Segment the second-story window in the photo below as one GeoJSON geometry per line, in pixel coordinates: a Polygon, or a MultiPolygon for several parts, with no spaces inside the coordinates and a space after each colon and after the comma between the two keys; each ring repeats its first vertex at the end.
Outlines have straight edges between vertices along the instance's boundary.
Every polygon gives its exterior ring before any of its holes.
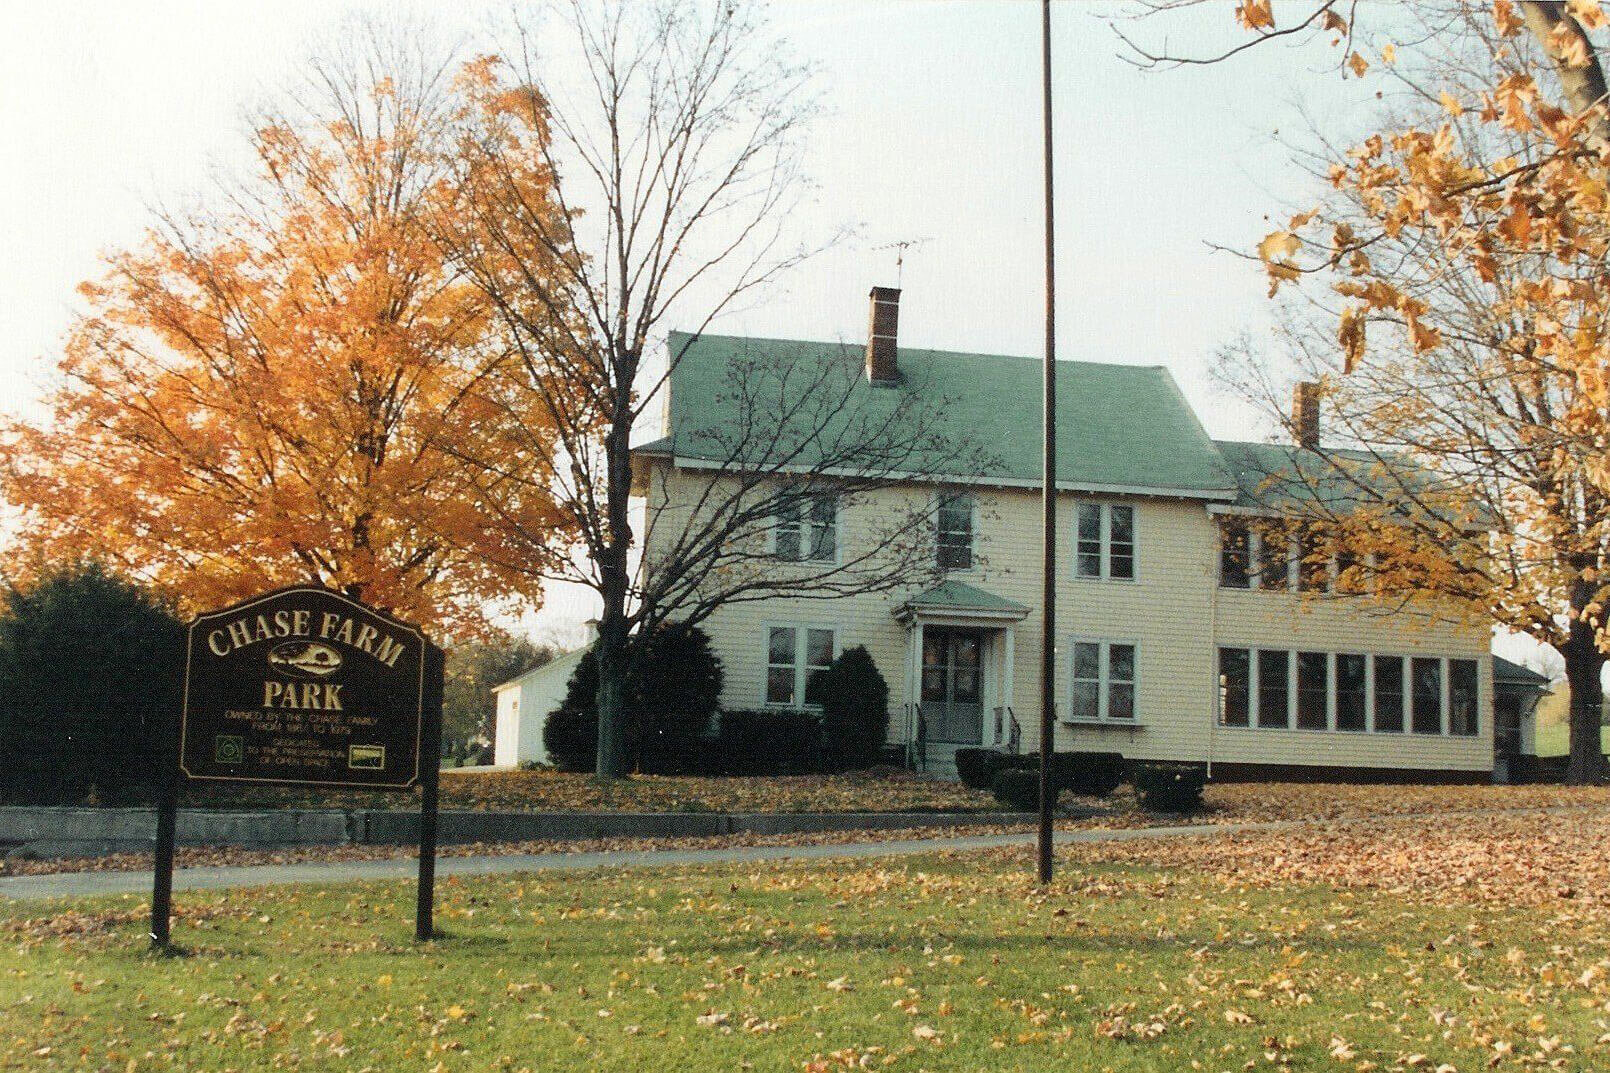
{"type": "Polygon", "coordinates": [[[1104,578],[1131,581],[1135,576],[1136,543],[1135,530],[1135,509],[1132,505],[1084,502],[1077,504],[1076,515],[1075,576],[1082,578],[1104,578]]]}
{"type": "Polygon", "coordinates": [[[1224,519],[1220,527],[1221,544],[1220,553],[1220,584],[1225,587],[1245,589],[1249,587],[1252,574],[1251,546],[1251,533],[1245,522],[1224,519]]]}
{"type": "Polygon", "coordinates": [[[774,551],[777,558],[789,561],[833,562],[837,556],[837,500],[833,495],[824,493],[800,498],[779,506],[774,529],[774,551]]]}
{"type": "Polygon", "coordinates": [[[1291,587],[1291,547],[1288,532],[1279,524],[1265,524],[1258,529],[1258,572],[1260,588],[1267,590],[1285,590],[1291,587]]]}
{"type": "Polygon", "coordinates": [[[937,546],[937,566],[944,570],[969,570],[973,564],[974,518],[975,499],[972,494],[964,492],[947,492],[939,495],[936,512],[937,546]]]}

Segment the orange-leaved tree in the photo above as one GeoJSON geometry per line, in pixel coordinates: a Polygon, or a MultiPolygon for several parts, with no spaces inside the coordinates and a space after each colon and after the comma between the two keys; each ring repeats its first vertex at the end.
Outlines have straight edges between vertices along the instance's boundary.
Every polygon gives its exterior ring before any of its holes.
{"type": "MultiPolygon", "coordinates": [[[[494,455],[510,432],[505,408],[491,404],[510,357],[501,322],[431,237],[431,217],[453,208],[449,137],[457,102],[449,63],[432,62],[417,46],[371,33],[353,52],[313,64],[307,87],[254,124],[255,175],[223,187],[210,212],[162,213],[141,247],[111,255],[105,276],[82,286],[88,309],[70,333],[46,422],[12,422],[0,430],[0,479],[6,499],[23,512],[22,540],[32,562],[96,558],[169,591],[194,610],[288,583],[323,583],[446,634],[475,633],[490,603],[541,598],[531,570],[510,567],[511,531],[518,526],[521,567],[548,546],[533,533],[559,538],[562,520],[540,487],[467,474],[460,457],[494,455]]],[[[537,435],[532,414],[520,430],[521,443],[537,435]]]]}
{"type": "MultiPolygon", "coordinates": [[[[1343,24],[1351,73],[1393,89],[1377,129],[1349,148],[1316,150],[1332,194],[1263,240],[1258,250],[1273,290],[1315,276],[1329,285],[1290,307],[1284,333],[1307,377],[1318,377],[1354,452],[1325,450],[1329,481],[1347,481],[1360,502],[1352,517],[1330,519],[1352,528],[1351,549],[1396,564],[1391,586],[1452,596],[1560,652],[1572,692],[1570,782],[1601,778],[1601,677],[1610,640],[1606,614],[1610,560],[1610,283],[1610,148],[1605,76],[1594,38],[1608,22],[1597,1],[1460,3],[1421,0],[1392,14],[1401,33],[1365,58],[1358,26],[1343,24]]],[[[1243,352],[1238,382],[1273,403],[1268,358],[1243,352]]],[[[1276,31],[1269,4],[1246,3],[1243,25],[1265,38],[1276,31]]]]}

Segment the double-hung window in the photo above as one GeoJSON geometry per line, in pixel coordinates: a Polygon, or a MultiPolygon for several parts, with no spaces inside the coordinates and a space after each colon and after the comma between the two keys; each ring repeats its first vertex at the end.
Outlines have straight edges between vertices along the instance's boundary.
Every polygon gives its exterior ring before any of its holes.
{"type": "Polygon", "coordinates": [[[778,506],[774,529],[774,552],[777,558],[789,561],[833,562],[837,559],[838,529],[837,499],[830,492],[797,498],[778,506]]]}
{"type": "Polygon", "coordinates": [[[1219,648],[1220,718],[1221,726],[1246,727],[1250,725],[1251,702],[1251,651],[1245,648],[1219,648]]]}
{"type": "Polygon", "coordinates": [[[1403,656],[1373,656],[1374,730],[1379,733],[1403,733],[1404,727],[1405,676],[1403,656]]]}
{"type": "Polygon", "coordinates": [[[1479,732],[1478,699],[1478,666],[1475,660],[1451,659],[1448,666],[1449,680],[1449,734],[1473,737],[1479,732]]]}
{"type": "Polygon", "coordinates": [[[1302,592],[1328,592],[1331,587],[1330,569],[1331,565],[1329,544],[1317,530],[1305,528],[1299,532],[1296,540],[1297,560],[1296,569],[1298,590],[1302,592]]]}
{"type": "Polygon", "coordinates": [[[1135,577],[1136,544],[1135,539],[1135,509],[1132,505],[1090,502],[1080,502],[1076,510],[1075,575],[1081,578],[1131,580],[1135,577]]]}
{"type": "Polygon", "coordinates": [[[1442,734],[1442,665],[1440,659],[1415,657],[1411,659],[1412,689],[1411,693],[1412,731],[1418,734],[1442,734]]]}
{"type": "Polygon", "coordinates": [[[975,496],[966,492],[944,492],[938,498],[936,512],[937,550],[937,566],[942,570],[967,570],[973,567],[975,496]]]}
{"type": "Polygon", "coordinates": [[[1301,729],[1324,730],[1328,728],[1328,653],[1300,651],[1296,653],[1296,725],[1301,729]]]}
{"type": "Polygon", "coordinates": [[[1094,641],[1076,641],[1073,645],[1072,690],[1069,716],[1075,720],[1106,720],[1132,723],[1135,719],[1136,679],[1136,645],[1129,643],[1094,641]]]}
{"type": "Polygon", "coordinates": [[[836,632],[832,628],[775,626],[768,629],[767,668],[765,700],[768,705],[792,707],[813,706],[817,703],[816,688],[819,677],[832,663],[836,652],[836,632]]]}
{"type": "Polygon", "coordinates": [[[1220,586],[1244,589],[1249,588],[1253,572],[1251,553],[1252,546],[1250,529],[1245,522],[1225,519],[1220,524],[1220,586]]]}
{"type": "Polygon", "coordinates": [[[1258,567],[1259,587],[1266,590],[1286,590],[1290,588],[1291,568],[1291,549],[1289,535],[1280,524],[1270,523],[1259,527],[1258,567]]]}
{"type": "Polygon", "coordinates": [[[1366,714],[1366,656],[1362,654],[1341,653],[1336,655],[1336,688],[1335,695],[1336,717],[1336,729],[1342,731],[1363,731],[1367,729],[1366,714]]]}
{"type": "Polygon", "coordinates": [[[1289,728],[1290,656],[1289,651],[1260,649],[1257,653],[1257,723],[1259,727],[1289,728]]]}

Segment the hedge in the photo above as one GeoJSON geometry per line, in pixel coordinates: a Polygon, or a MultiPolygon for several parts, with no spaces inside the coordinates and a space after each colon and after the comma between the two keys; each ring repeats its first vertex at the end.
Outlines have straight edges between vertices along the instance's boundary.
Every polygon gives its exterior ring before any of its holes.
{"type": "Polygon", "coordinates": [[[1151,811],[1179,813],[1193,812],[1202,808],[1202,796],[1207,776],[1205,764],[1145,762],[1132,765],[1129,778],[1144,807],[1151,811]]]}

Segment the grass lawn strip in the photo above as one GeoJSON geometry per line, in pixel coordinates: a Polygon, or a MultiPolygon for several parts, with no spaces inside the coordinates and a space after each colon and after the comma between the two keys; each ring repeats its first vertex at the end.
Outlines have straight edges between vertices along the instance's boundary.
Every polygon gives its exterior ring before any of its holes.
{"type": "Polygon", "coordinates": [[[1028,853],[1018,850],[907,859],[892,865],[839,862],[447,880],[438,914],[450,938],[421,948],[406,941],[412,888],[402,883],[185,894],[175,932],[189,956],[165,960],[142,953],[143,909],[132,900],[0,908],[0,1067],[36,1069],[440,1069],[749,1069],[1106,1070],[1373,1069],[1598,1068],[1610,1063],[1605,915],[1610,903],[1603,818],[1527,815],[1483,824],[1493,838],[1450,821],[1383,836],[1348,827],[1320,837],[1308,830],[1079,847],[1061,853],[1062,879],[1043,893],[1027,883],[1028,853]],[[1485,865],[1518,882],[1470,882],[1485,865]]]}

